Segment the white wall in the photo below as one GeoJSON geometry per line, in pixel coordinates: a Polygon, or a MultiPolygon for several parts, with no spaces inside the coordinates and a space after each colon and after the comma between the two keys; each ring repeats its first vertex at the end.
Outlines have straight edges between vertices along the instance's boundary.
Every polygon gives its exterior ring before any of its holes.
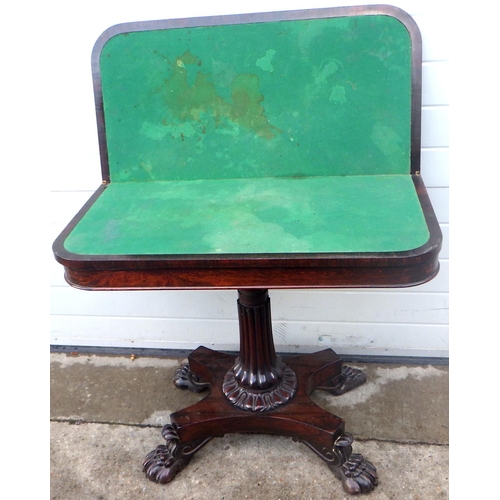
{"type": "MultiPolygon", "coordinates": [[[[51,112],[44,119],[44,126],[58,132],[51,135],[49,220],[50,228],[45,249],[50,268],[51,344],[64,345],[160,348],[194,348],[201,344],[218,349],[237,350],[236,291],[89,292],[72,289],[63,280],[63,268],[53,259],[50,244],[100,183],[100,172],[90,66],[90,52],[97,37],[110,25],[128,21],[220,14],[283,10],[379,2],[317,1],[244,1],[231,3],[224,1],[175,3],[162,1],[125,2],[109,1],[81,3],[75,8],[71,2],[58,2],[57,15],[49,16],[47,34],[52,50],[44,62],[50,70],[50,79],[58,84],[53,90],[51,112]]],[[[392,2],[412,15],[421,29],[423,40],[423,59],[422,173],[444,235],[440,275],[429,283],[411,289],[271,291],[275,338],[279,351],[304,352],[332,346],[339,354],[447,357],[448,353],[448,222],[448,175],[449,39],[446,14],[437,1],[400,0],[392,2]]]]}

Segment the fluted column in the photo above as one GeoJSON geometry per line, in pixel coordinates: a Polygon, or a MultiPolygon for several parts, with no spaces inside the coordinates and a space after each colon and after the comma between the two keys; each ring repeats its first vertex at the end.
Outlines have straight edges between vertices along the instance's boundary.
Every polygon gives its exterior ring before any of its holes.
{"type": "Polygon", "coordinates": [[[225,376],[223,386],[223,391],[230,402],[243,409],[253,411],[266,411],[281,406],[294,396],[297,383],[295,373],[276,355],[272,332],[270,301],[267,289],[245,289],[238,291],[238,309],[240,333],[240,353],[234,365],[225,376]]]}

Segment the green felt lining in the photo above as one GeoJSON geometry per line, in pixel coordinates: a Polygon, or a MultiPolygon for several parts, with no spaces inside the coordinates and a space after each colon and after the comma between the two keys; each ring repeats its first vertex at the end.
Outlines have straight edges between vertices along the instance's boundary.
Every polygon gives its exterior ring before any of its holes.
{"type": "Polygon", "coordinates": [[[403,23],[390,15],[355,16],[148,30],[116,34],[104,43],[99,59],[110,183],[63,243],[68,251],[83,255],[182,255],[392,252],[412,250],[426,243],[430,235],[410,174],[411,134],[411,36],[403,23]]]}
{"type": "Polygon", "coordinates": [[[118,34],[106,42],[99,57],[110,176],[112,182],[303,176],[402,174],[410,172],[411,114],[411,61],[412,41],[407,29],[398,19],[385,15],[345,17],[152,30],[118,34]]]}
{"type": "Polygon", "coordinates": [[[273,178],[112,183],[108,186],[67,238],[64,244],[67,250],[76,254],[95,255],[177,255],[354,252],[394,252],[414,249],[426,243],[429,237],[427,226],[411,177],[407,175],[371,175],[367,176],[340,176],[297,178],[273,178]]]}

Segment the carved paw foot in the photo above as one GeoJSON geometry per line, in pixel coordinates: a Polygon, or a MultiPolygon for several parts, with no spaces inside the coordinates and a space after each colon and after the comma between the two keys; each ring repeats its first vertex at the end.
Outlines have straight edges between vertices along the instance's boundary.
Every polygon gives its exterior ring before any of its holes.
{"type": "Polygon", "coordinates": [[[362,385],[366,382],[366,375],[360,370],[343,364],[341,374],[330,380],[328,386],[318,387],[318,389],[329,391],[332,395],[342,395],[362,385]]]}
{"type": "Polygon", "coordinates": [[[372,491],[378,483],[376,468],[360,454],[352,454],[349,460],[346,461],[340,468],[332,469],[335,474],[342,482],[345,491],[350,494],[359,494],[368,493],[372,491]]]}
{"type": "Polygon", "coordinates": [[[186,364],[176,370],[175,375],[173,380],[175,387],[185,390],[187,389],[193,392],[199,393],[207,389],[210,385],[210,384],[201,380],[197,374],[191,371],[188,364],[186,364]]]}
{"type": "Polygon", "coordinates": [[[167,445],[159,445],[158,447],[147,455],[143,465],[143,470],[149,480],[162,484],[166,484],[172,481],[178,472],[188,465],[191,457],[180,459],[173,457],[172,454],[167,445]]]}
{"type": "Polygon", "coordinates": [[[166,445],[160,445],[154,450],[147,455],[143,463],[143,470],[148,479],[163,484],[169,483],[175,478],[176,474],[186,467],[189,463],[193,455],[198,451],[214,437],[212,436],[189,443],[181,443],[179,439],[176,425],[168,424],[162,428],[162,435],[166,441],[166,445]]]}
{"type": "Polygon", "coordinates": [[[178,456],[179,446],[179,440],[175,428],[169,424],[163,427],[162,433],[166,441],[166,445],[160,445],[154,450],[147,455],[143,464],[143,470],[148,479],[163,484],[171,482],[179,471],[186,467],[191,459],[191,455],[183,456],[178,456]]]}
{"type": "Polygon", "coordinates": [[[346,458],[341,465],[331,464],[330,468],[334,473],[342,482],[344,490],[349,494],[354,495],[368,493],[372,491],[378,483],[377,471],[373,464],[367,460],[360,454],[352,453],[352,449],[351,445],[353,440],[351,434],[345,433],[335,443],[334,451],[339,457],[346,458]]]}

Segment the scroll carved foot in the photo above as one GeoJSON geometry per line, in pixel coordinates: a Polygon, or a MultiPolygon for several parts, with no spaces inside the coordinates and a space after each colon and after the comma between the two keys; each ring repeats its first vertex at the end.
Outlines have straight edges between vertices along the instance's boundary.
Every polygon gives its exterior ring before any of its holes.
{"type": "Polygon", "coordinates": [[[210,384],[201,380],[197,374],[191,371],[188,364],[186,364],[176,370],[175,375],[173,380],[175,387],[185,390],[189,390],[193,392],[199,393],[209,388],[210,384]]]}
{"type": "Polygon", "coordinates": [[[163,427],[162,434],[166,441],[166,445],[160,445],[146,456],[143,465],[143,470],[149,480],[162,484],[166,484],[172,481],[178,473],[188,465],[193,455],[213,438],[210,438],[186,444],[181,443],[174,425],[168,424],[163,427]]]}
{"type": "Polygon", "coordinates": [[[344,394],[362,385],[366,382],[366,375],[360,370],[343,364],[342,369],[342,373],[330,380],[328,385],[316,388],[327,391],[336,396],[344,394]]]}
{"type": "Polygon", "coordinates": [[[343,487],[346,492],[353,495],[368,493],[372,491],[378,483],[377,472],[375,467],[360,454],[356,454],[352,453],[352,448],[353,436],[348,433],[344,433],[337,438],[332,449],[328,449],[325,447],[319,447],[305,440],[300,440],[306,445],[315,453],[326,462],[331,470],[342,482],[343,487]]]}
{"type": "Polygon", "coordinates": [[[342,482],[344,490],[348,493],[354,495],[368,493],[372,491],[378,483],[377,471],[373,464],[365,459],[361,454],[356,454],[352,453],[352,445],[353,439],[350,434],[345,433],[337,439],[334,446],[334,454],[343,462],[339,465],[332,463],[329,464],[330,469],[342,482]]]}
{"type": "Polygon", "coordinates": [[[166,445],[159,445],[158,447],[147,455],[143,465],[143,470],[149,480],[162,484],[166,484],[172,481],[175,477],[177,473],[187,466],[190,460],[190,457],[186,459],[175,459],[166,445]]]}

